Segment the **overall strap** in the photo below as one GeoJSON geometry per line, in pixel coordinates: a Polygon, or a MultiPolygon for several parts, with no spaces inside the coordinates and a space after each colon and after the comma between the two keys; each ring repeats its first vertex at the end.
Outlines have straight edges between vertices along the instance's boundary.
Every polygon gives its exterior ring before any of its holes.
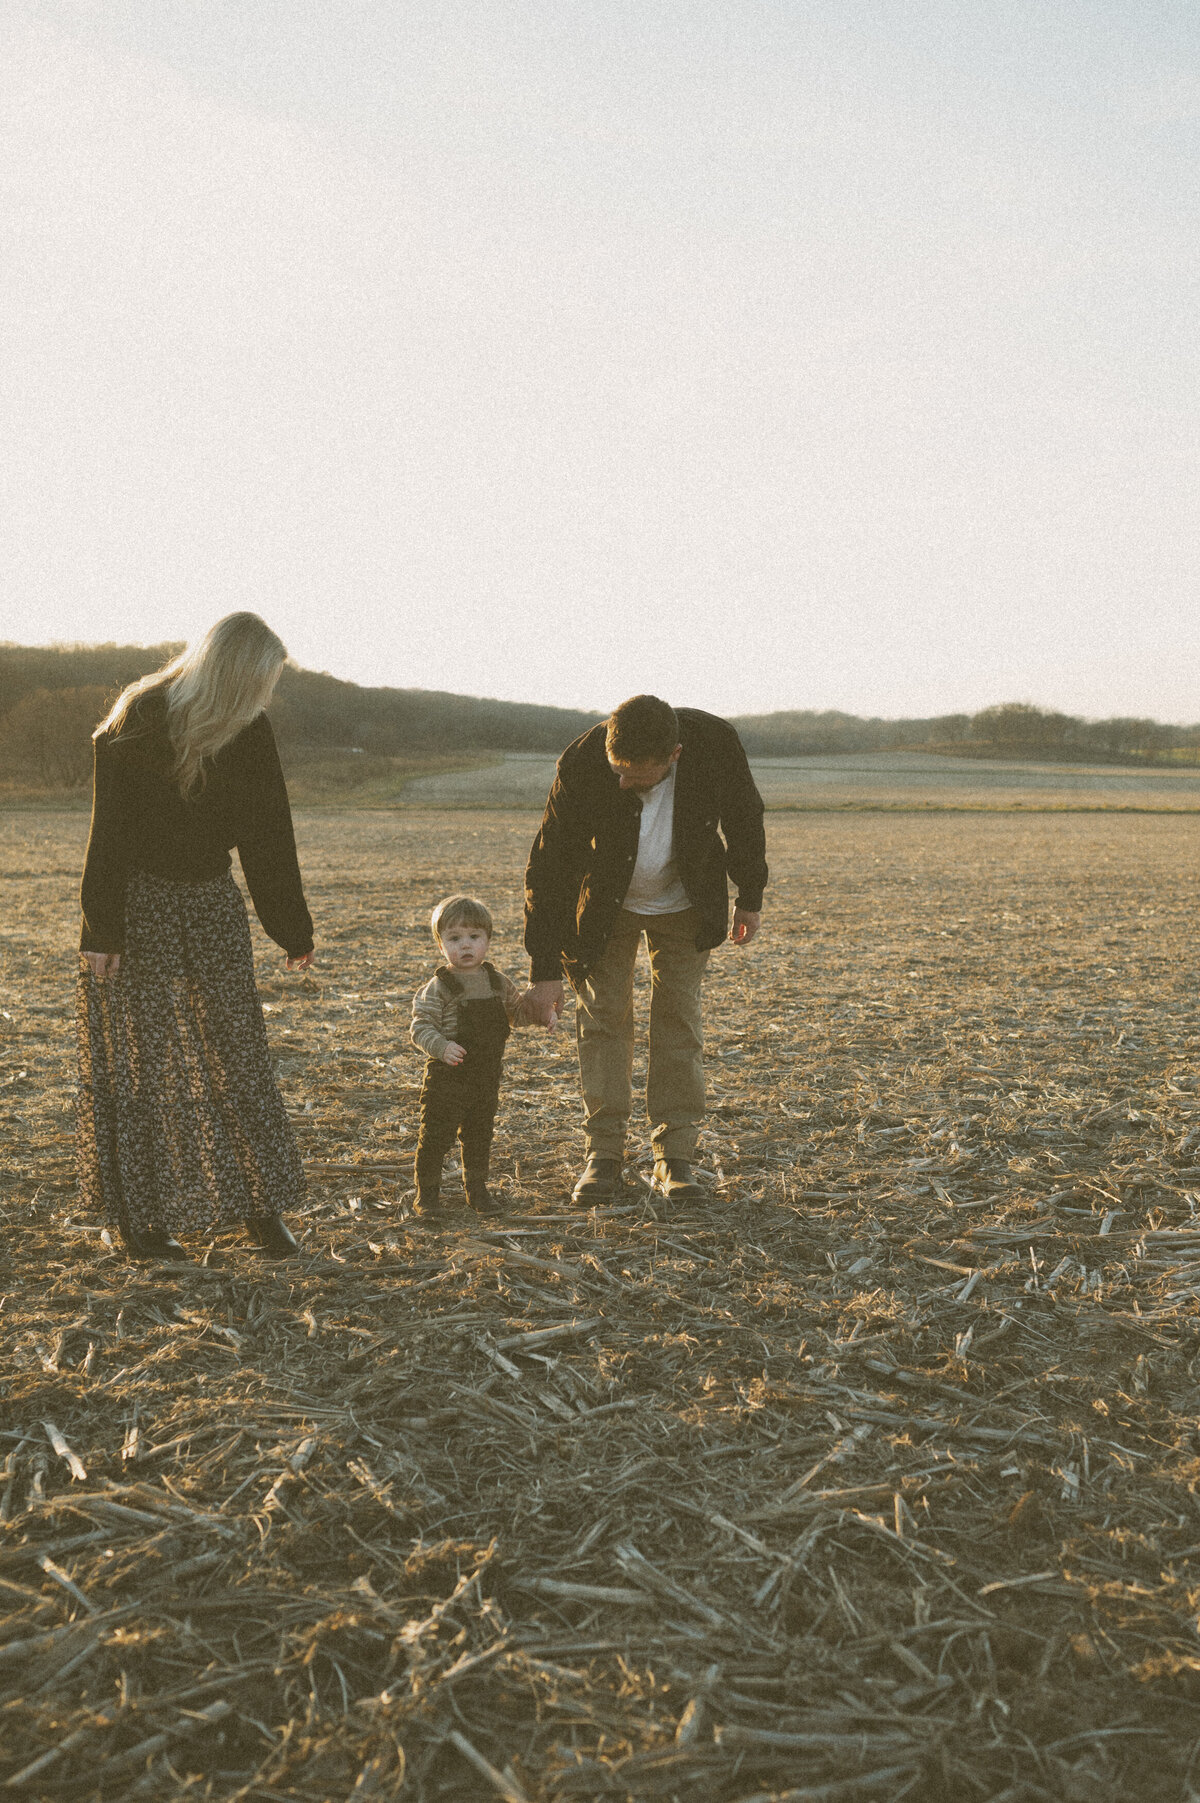
{"type": "Polygon", "coordinates": [[[458,997],[462,992],[464,987],[461,980],[447,967],[443,966],[436,968],[435,977],[438,982],[450,991],[451,996],[458,997]]]}
{"type": "Polygon", "coordinates": [[[503,981],[496,969],[490,962],[485,961],[482,968],[487,972],[493,996],[503,997],[504,991],[503,981]]]}

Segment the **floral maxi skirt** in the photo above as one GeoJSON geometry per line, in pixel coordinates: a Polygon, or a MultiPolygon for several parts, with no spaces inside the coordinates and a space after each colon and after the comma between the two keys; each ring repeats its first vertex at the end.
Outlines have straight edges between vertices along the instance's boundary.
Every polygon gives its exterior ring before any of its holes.
{"type": "Polygon", "coordinates": [[[205,1233],[242,1220],[275,1216],[295,1207],[304,1197],[304,1177],[294,1136],[273,1073],[255,977],[246,907],[231,874],[195,884],[134,873],[126,891],[126,946],[117,976],[99,982],[82,959],[77,991],[79,1073],[77,1149],[81,1200],[126,1237],[157,1226],[173,1233],[205,1233]]]}

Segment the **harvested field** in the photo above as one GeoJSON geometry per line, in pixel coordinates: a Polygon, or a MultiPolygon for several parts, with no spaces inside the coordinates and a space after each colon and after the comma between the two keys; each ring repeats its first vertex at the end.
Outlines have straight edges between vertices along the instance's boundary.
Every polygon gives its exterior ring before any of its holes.
{"type": "Polygon", "coordinates": [[[417,1228],[406,1213],[420,1061],[406,1044],[408,998],[431,964],[424,920],[439,892],[470,884],[498,904],[497,961],[516,974],[520,871],[534,822],[529,814],[305,814],[298,823],[323,960],[314,977],[290,979],[261,937],[261,984],[284,1087],[313,1173],[301,1260],[273,1265],[225,1238],[184,1267],[129,1266],[75,1210],[70,1133],[74,895],[87,821],[75,814],[0,814],[3,1436],[0,1440],[0,1787],[52,1798],[681,1800],[1182,1800],[1200,1786],[1200,1644],[1196,1623],[1200,1138],[1193,917],[1200,822],[1183,815],[775,815],[767,928],[753,948],[719,953],[709,982],[711,1199],[670,1217],[635,1185],[616,1210],[578,1215],[565,1202],[580,1152],[570,1037],[515,1036],[495,1162],[510,1214],[491,1232],[457,1211],[445,1229],[417,1228]]]}

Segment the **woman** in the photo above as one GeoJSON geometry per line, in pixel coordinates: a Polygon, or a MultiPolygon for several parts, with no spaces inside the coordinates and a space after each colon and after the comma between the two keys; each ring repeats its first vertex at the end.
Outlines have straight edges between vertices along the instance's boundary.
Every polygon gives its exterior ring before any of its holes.
{"type": "Polygon", "coordinates": [[[117,1228],[134,1257],[183,1257],[175,1233],[213,1231],[241,1218],[259,1247],[277,1257],[299,1250],[281,1215],[304,1197],[304,1180],[296,1143],[273,1076],[255,979],[247,912],[229,869],[235,844],[258,919],[287,954],[287,969],[308,969],[313,957],[312,924],[303,893],[285,784],[266,708],[286,659],[285,646],[257,615],[240,611],[220,620],[197,646],[125,690],[96,732],[92,823],[81,890],[83,921],[77,1012],[80,1076],[78,1145],[81,1195],[117,1228]]]}

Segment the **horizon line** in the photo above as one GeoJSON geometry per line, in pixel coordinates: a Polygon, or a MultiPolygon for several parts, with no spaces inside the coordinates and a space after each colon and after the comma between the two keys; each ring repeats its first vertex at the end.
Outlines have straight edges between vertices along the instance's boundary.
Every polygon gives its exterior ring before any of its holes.
{"type": "MultiPolygon", "coordinates": [[[[962,717],[969,720],[993,708],[1028,707],[1047,715],[1057,715],[1091,726],[1110,720],[1144,720],[1153,725],[1200,731],[1200,720],[1164,720],[1134,713],[1071,714],[1058,707],[1032,701],[1025,697],[1011,697],[975,708],[955,707],[936,712],[887,715],[858,713],[836,706],[793,705],[760,712],[744,711],[721,716],[733,721],[764,721],[796,714],[833,715],[866,723],[905,725],[917,721],[936,721],[962,717]]],[[[301,664],[289,656],[286,666],[300,674],[321,676],[359,690],[407,694],[448,695],[458,699],[489,703],[500,706],[533,707],[549,713],[593,716],[598,721],[607,718],[612,708],[570,706],[461,691],[391,683],[364,683],[301,664]]],[[[31,644],[0,638],[0,651],[96,652],[110,649],[116,651],[167,651],[176,653],[192,641],[184,639],[167,639],[154,642],[106,640],[99,641],[55,640],[31,644]]],[[[685,701],[671,705],[689,706],[685,701]]]]}

